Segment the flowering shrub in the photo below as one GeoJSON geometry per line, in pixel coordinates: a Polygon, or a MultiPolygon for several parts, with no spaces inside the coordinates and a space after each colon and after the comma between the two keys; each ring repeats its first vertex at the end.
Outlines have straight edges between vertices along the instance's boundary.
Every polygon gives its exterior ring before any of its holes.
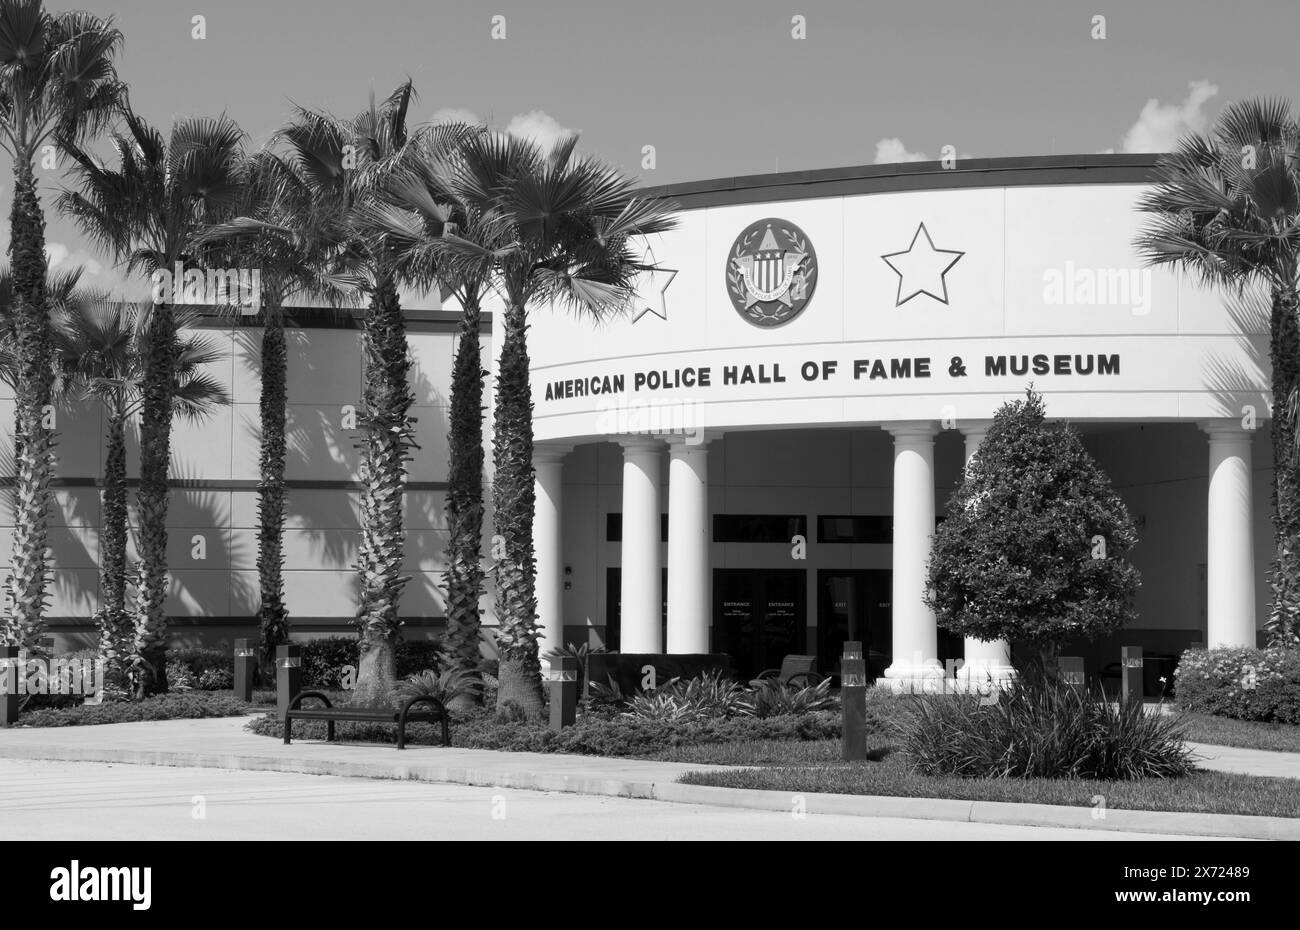
{"type": "Polygon", "coordinates": [[[1242,647],[1187,651],[1182,654],[1175,674],[1178,702],[1185,710],[1246,720],[1300,724],[1300,650],[1275,647],[1260,649],[1242,647]]]}

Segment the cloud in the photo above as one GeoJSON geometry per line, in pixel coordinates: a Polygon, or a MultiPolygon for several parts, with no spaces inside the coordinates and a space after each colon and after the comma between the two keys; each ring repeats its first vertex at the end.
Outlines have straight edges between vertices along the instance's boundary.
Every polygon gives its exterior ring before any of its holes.
{"type": "Polygon", "coordinates": [[[564,136],[572,132],[548,114],[538,109],[527,113],[515,115],[504,128],[507,133],[522,138],[531,139],[544,149],[549,149],[564,136]]]}
{"type": "Polygon", "coordinates": [[[83,280],[101,276],[104,271],[104,267],[87,253],[82,250],[71,251],[65,244],[58,242],[48,242],[45,247],[48,269],[52,271],[65,264],[78,265],[83,268],[83,280]]]}
{"type": "Polygon", "coordinates": [[[877,142],[874,164],[890,164],[894,163],[927,161],[931,160],[924,152],[909,152],[900,138],[883,138],[877,142]]]}
{"type": "Polygon", "coordinates": [[[435,111],[429,122],[436,124],[458,122],[473,126],[480,126],[485,124],[473,111],[464,108],[444,107],[435,111]]]}
{"type": "Polygon", "coordinates": [[[1208,101],[1219,92],[1218,86],[1204,80],[1190,81],[1188,95],[1182,103],[1163,105],[1155,98],[1148,99],[1137,120],[1124,136],[1120,151],[1128,153],[1168,152],[1174,149],[1179,138],[1193,132],[1204,132],[1211,120],[1204,108],[1208,101]]]}

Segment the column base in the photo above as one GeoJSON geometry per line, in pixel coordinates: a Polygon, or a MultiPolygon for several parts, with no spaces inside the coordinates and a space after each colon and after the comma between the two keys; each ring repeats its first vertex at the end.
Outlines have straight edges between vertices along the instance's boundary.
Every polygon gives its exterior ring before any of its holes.
{"type": "Polygon", "coordinates": [[[964,664],[956,670],[956,677],[958,681],[985,682],[992,682],[1000,686],[1013,681],[1017,676],[1015,668],[1010,665],[999,663],[989,663],[976,661],[964,664]]]}
{"type": "Polygon", "coordinates": [[[893,663],[884,671],[884,678],[877,683],[882,683],[895,693],[942,693],[945,689],[947,680],[943,668],[936,659],[918,661],[893,663]]]}

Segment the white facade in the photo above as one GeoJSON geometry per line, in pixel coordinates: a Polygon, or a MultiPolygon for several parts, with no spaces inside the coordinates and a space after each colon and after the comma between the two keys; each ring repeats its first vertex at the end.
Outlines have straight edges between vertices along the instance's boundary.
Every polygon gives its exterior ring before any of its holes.
{"type": "Polygon", "coordinates": [[[558,312],[536,312],[529,334],[538,447],[573,448],[564,456],[561,551],[538,559],[560,568],[561,613],[542,616],[548,642],[614,635],[623,651],[732,652],[745,630],[773,641],[739,662],[779,663],[781,651],[835,654],[824,629],[850,612],[859,638],[881,643],[887,679],[943,675],[942,661],[963,654],[974,667],[1006,669],[1007,643],[947,642],[922,602],[925,563],[935,518],[996,409],[1032,385],[1044,395],[1049,418],[1072,420],[1136,517],[1140,541],[1132,556],[1143,577],[1137,626],[1111,641],[1077,649],[1100,664],[1117,659],[1120,642],[1172,655],[1193,642],[1253,644],[1267,607],[1266,569],[1270,553],[1267,304],[1236,304],[1169,271],[1145,268],[1132,243],[1144,219],[1135,209],[1146,170],[1133,159],[1094,158],[1068,172],[1052,159],[998,160],[956,181],[942,171],[819,173],[779,185],[776,178],[682,187],[680,227],[651,243],[662,273],[643,276],[636,313],[601,326],[558,312]],[[776,326],[756,325],[733,295],[775,293],[794,264],[816,284],[800,311],[776,326]],[[724,541],[710,515],[800,517],[808,543],[724,541]],[[867,542],[819,541],[821,517],[891,520],[892,536],[867,542]],[[770,226],[784,234],[747,247],[742,232],[770,226]],[[779,262],[739,287],[735,279],[772,255],[779,262]],[[884,605],[890,636],[867,633],[884,605]],[[666,644],[656,623],[666,601],[666,644]],[[654,513],[668,514],[666,543],[654,513]],[[621,512],[621,537],[608,523],[621,512]]]}

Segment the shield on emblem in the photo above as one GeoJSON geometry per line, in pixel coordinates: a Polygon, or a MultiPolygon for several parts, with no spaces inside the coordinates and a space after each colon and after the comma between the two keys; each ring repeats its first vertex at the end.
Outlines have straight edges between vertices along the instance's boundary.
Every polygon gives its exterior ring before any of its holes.
{"type": "Polygon", "coordinates": [[[806,234],[794,224],[778,218],[769,218],[749,224],[735,239],[727,263],[727,287],[733,306],[746,321],[756,326],[777,326],[790,321],[800,314],[811,298],[817,275],[816,254],[806,234]]]}

